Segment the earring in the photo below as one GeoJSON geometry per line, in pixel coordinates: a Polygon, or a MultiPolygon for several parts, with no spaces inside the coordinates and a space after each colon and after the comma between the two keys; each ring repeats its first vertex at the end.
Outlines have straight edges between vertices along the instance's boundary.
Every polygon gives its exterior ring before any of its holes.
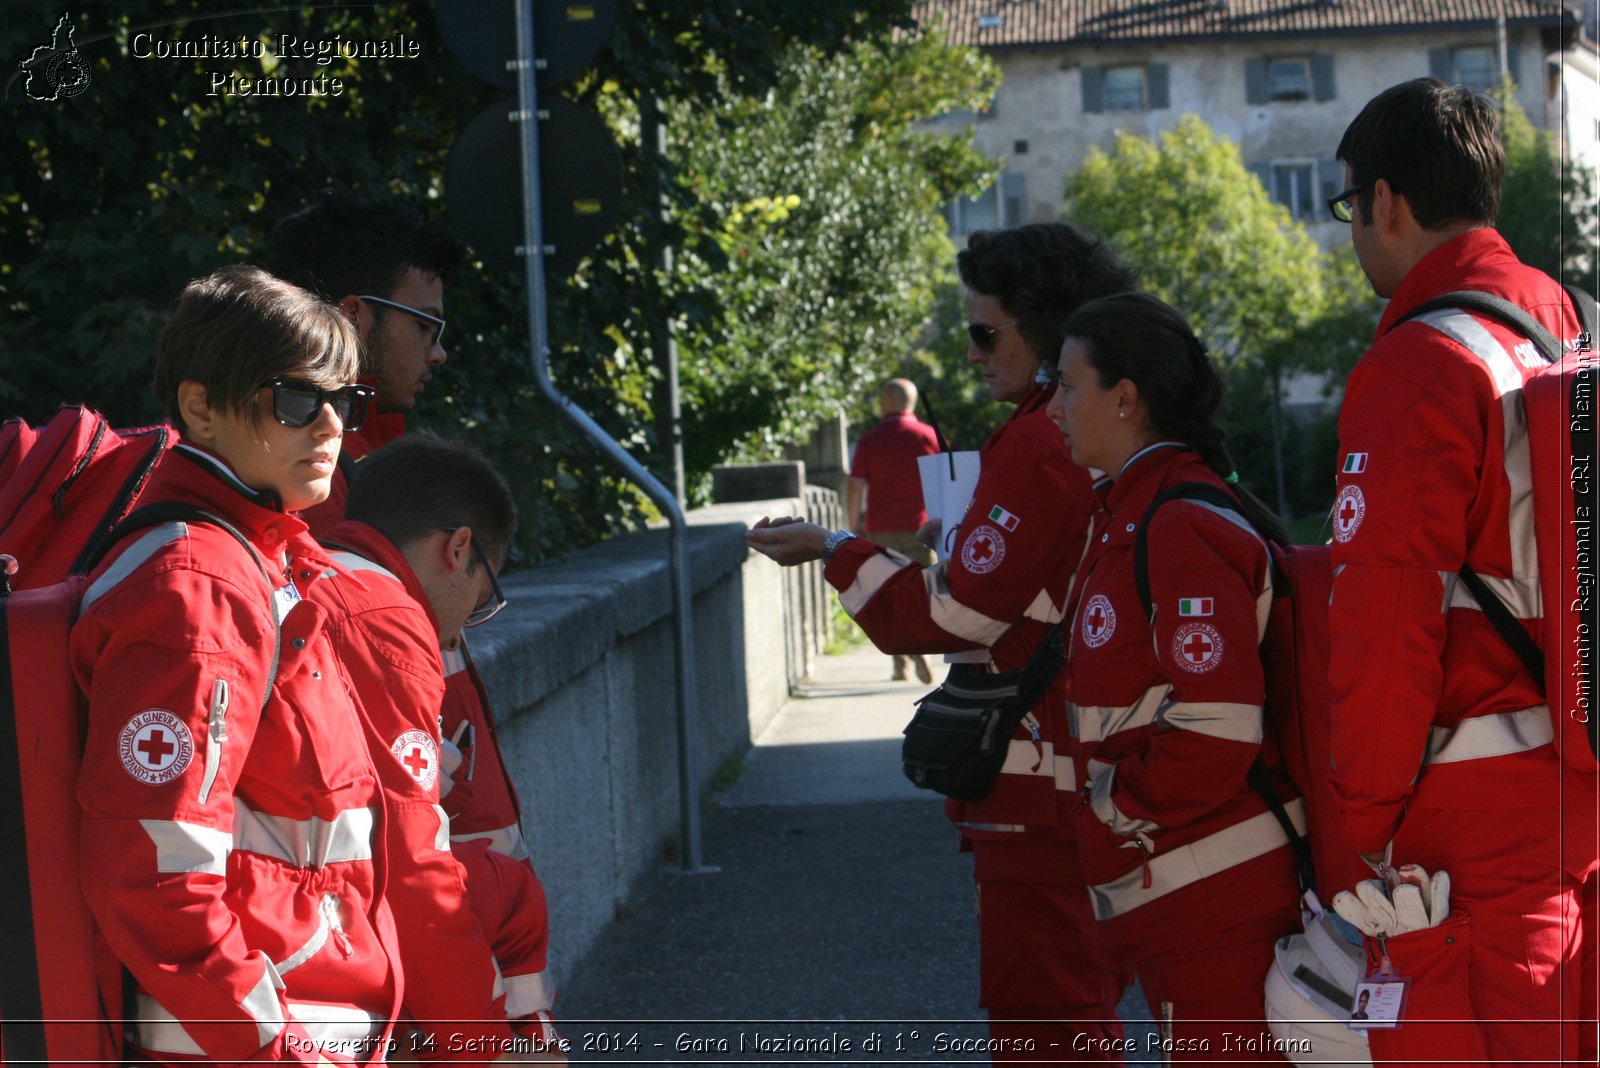
{"type": "Polygon", "coordinates": [[[1119,418],[1126,418],[1126,411],[1118,411],[1119,418]]]}

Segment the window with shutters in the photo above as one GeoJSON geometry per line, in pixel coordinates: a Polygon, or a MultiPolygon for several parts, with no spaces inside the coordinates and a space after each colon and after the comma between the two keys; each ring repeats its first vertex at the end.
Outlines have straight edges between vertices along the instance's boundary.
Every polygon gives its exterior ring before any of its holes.
{"type": "Polygon", "coordinates": [[[947,206],[946,214],[951,236],[963,236],[982,229],[1007,228],[1021,225],[1027,222],[1025,179],[1021,173],[1002,172],[988,188],[976,196],[958,198],[947,206]]]}
{"type": "Polygon", "coordinates": [[[1317,214],[1315,196],[1314,165],[1310,163],[1275,163],[1272,167],[1272,183],[1270,187],[1273,199],[1287,208],[1291,216],[1298,219],[1314,218],[1317,214]]]}
{"type": "Polygon", "coordinates": [[[1274,101],[1298,101],[1310,99],[1312,94],[1311,72],[1309,58],[1277,58],[1269,61],[1267,73],[1269,98],[1274,101]]]}
{"type": "Polygon", "coordinates": [[[1454,81],[1474,91],[1483,91],[1493,88],[1496,83],[1496,58],[1493,50],[1487,47],[1456,48],[1452,54],[1454,81]]]}
{"type": "Polygon", "coordinates": [[[1105,72],[1104,89],[1104,106],[1106,110],[1143,110],[1146,106],[1146,87],[1145,68],[1141,66],[1108,67],[1105,72]]]}

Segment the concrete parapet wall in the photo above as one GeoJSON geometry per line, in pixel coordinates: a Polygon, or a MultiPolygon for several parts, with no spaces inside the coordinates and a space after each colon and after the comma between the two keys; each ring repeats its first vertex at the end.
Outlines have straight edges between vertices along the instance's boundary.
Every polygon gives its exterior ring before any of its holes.
{"type": "MultiPolygon", "coordinates": [[[[504,585],[512,606],[489,624],[472,632],[472,652],[490,693],[502,752],[522,798],[524,833],[551,905],[551,966],[559,983],[580,962],[639,877],[677,848],[680,831],[675,656],[669,532],[660,528],[575,552],[565,560],[511,576],[504,585]]],[[[742,531],[761,515],[837,513],[836,495],[808,487],[805,499],[719,505],[689,513],[696,685],[698,798],[724,761],[742,755],[808,669],[827,637],[828,604],[818,564],[785,570],[746,548],[742,531]]]]}

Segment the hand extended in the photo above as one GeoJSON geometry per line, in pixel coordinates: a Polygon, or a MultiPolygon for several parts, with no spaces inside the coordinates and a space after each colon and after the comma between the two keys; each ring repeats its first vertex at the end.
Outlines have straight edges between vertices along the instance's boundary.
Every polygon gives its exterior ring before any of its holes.
{"type": "Polygon", "coordinates": [[[786,516],[775,518],[763,517],[744,535],[750,547],[784,566],[794,566],[820,559],[824,541],[830,532],[818,524],[807,522],[799,517],[786,516]]]}
{"type": "Polygon", "coordinates": [[[942,519],[933,518],[924,523],[915,533],[917,540],[926,547],[937,551],[942,533],[942,519]]]}

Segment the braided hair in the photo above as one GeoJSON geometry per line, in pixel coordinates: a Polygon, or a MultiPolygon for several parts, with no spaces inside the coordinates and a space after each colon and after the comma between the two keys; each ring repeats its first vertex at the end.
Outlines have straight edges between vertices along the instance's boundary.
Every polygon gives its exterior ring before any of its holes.
{"type": "Polygon", "coordinates": [[[1156,434],[1163,439],[1179,441],[1194,449],[1216,474],[1230,484],[1247,518],[1265,538],[1286,545],[1288,534],[1276,513],[1238,483],[1236,470],[1226,443],[1226,433],[1216,420],[1225,398],[1225,387],[1207,351],[1179,311],[1147,293],[1122,293],[1085,303],[1063,325],[1063,335],[1080,341],[1102,387],[1109,388],[1125,378],[1136,385],[1156,434]]]}

